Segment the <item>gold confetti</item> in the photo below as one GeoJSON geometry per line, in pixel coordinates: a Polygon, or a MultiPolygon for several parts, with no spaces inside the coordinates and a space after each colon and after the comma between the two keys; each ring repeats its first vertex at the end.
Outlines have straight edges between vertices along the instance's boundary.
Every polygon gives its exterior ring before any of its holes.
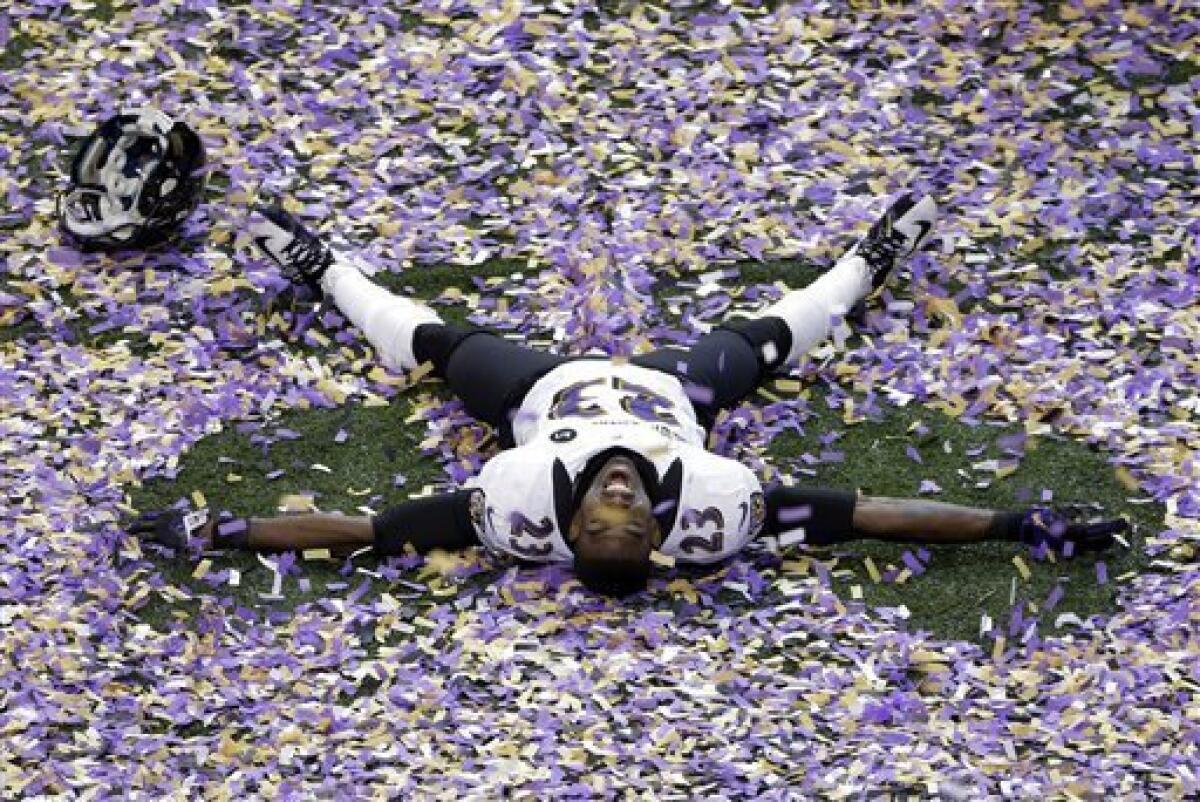
{"type": "Polygon", "coordinates": [[[865,566],[872,581],[877,584],[881,582],[882,576],[871,557],[866,557],[863,561],[865,566]]]}
{"type": "Polygon", "coordinates": [[[653,564],[663,568],[671,568],[675,566],[676,561],[674,557],[663,553],[657,550],[652,550],[650,554],[650,559],[653,564]]]}
{"type": "Polygon", "coordinates": [[[1114,471],[1115,477],[1120,484],[1129,492],[1135,493],[1140,491],[1140,484],[1127,467],[1123,466],[1117,466],[1114,471]]]}
{"type": "Polygon", "coordinates": [[[1006,646],[1006,640],[1005,636],[1001,635],[997,637],[992,650],[992,660],[995,662],[1001,662],[1006,646]]]}
{"type": "Polygon", "coordinates": [[[316,510],[315,500],[312,496],[296,494],[286,494],[281,496],[276,507],[282,512],[287,513],[299,513],[312,512],[316,510]]]}

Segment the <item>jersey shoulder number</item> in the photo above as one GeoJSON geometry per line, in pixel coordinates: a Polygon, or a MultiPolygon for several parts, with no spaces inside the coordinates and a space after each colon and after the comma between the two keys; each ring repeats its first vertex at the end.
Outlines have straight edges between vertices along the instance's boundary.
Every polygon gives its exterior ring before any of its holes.
{"type": "Polygon", "coordinates": [[[470,486],[478,489],[479,500],[472,496],[471,516],[480,539],[490,551],[536,562],[554,562],[571,560],[572,553],[566,543],[560,519],[570,512],[562,507],[565,480],[565,498],[569,499],[570,477],[562,463],[548,450],[527,446],[503,451],[488,461],[470,486]]]}
{"type": "Polygon", "coordinates": [[[761,487],[753,472],[740,463],[711,453],[699,448],[688,448],[681,454],[682,472],[675,524],[662,546],[663,552],[683,562],[702,563],[717,562],[735,554],[759,533],[765,519],[765,503],[761,487]]]}

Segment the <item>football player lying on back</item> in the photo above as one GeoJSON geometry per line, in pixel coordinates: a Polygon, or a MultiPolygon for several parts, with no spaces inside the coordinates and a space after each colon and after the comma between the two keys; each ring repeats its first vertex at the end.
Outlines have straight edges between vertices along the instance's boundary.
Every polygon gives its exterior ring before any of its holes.
{"type": "Polygon", "coordinates": [[[775,370],[794,362],[826,337],[835,318],[882,286],[899,261],[929,240],[937,211],[931,198],[901,197],[829,271],[805,288],[789,292],[757,317],[730,320],[686,349],[665,348],[617,362],[606,357],[568,357],[527,348],[479,328],[446,325],[428,305],[395,295],[370,281],[350,254],[333,250],[279,208],[262,209],[253,227],[255,243],[294,281],[329,299],[363,332],[387,367],[409,371],[428,361],[474,416],[498,429],[503,449],[461,491],[411,500],[369,518],[325,514],[209,521],[171,510],[142,515],[131,531],[169,545],[284,550],[323,548],[346,551],[372,545],[382,554],[482,546],[528,561],[572,561],[582,583],[597,591],[618,596],[645,587],[654,549],[681,562],[714,563],[735,554],[757,536],[804,530],[804,541],[822,546],[859,538],[935,543],[1011,540],[1061,551],[1106,549],[1127,524],[1122,519],[1088,523],[1071,519],[1066,512],[1039,508],[998,512],[924,500],[883,498],[812,487],[779,487],[766,494],[748,467],[705,450],[706,433],[720,411],[738,404],[775,370]]]}

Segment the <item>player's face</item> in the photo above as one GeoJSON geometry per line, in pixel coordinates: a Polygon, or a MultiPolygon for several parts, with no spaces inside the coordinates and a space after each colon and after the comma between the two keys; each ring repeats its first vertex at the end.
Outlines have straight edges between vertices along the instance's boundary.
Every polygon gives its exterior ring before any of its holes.
{"type": "Polygon", "coordinates": [[[615,556],[648,557],[652,548],[658,544],[658,527],[652,513],[652,505],[647,491],[632,462],[627,457],[617,456],[608,460],[598,473],[583,498],[578,511],[572,520],[570,536],[575,550],[598,556],[604,554],[615,556]]]}

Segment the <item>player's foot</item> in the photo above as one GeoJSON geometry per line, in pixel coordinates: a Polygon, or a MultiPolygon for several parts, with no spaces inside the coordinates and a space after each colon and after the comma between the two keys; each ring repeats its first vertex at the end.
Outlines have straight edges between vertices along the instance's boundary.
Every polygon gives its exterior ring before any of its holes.
{"type": "Polygon", "coordinates": [[[936,204],[929,195],[916,200],[911,194],[906,193],[897,200],[872,227],[864,238],[857,243],[852,251],[863,258],[869,267],[873,289],[880,289],[896,265],[924,244],[931,236],[936,216],[936,204]]]}
{"type": "Polygon", "coordinates": [[[309,231],[294,217],[278,206],[260,206],[255,209],[258,214],[249,227],[253,241],[268,257],[278,264],[284,276],[295,284],[302,284],[319,298],[323,297],[321,280],[334,259],[333,253],[327,244],[317,235],[309,231]]]}

